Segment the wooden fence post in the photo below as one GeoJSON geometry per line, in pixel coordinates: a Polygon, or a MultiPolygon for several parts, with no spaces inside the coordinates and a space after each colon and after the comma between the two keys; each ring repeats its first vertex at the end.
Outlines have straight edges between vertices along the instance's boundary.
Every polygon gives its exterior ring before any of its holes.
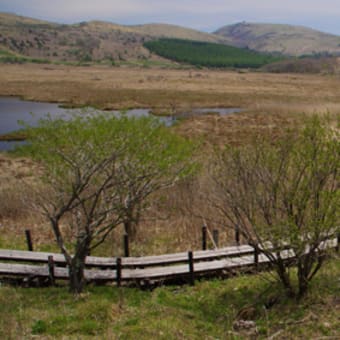
{"type": "Polygon", "coordinates": [[[207,248],[207,227],[208,226],[204,225],[202,227],[202,250],[206,250],[207,248]]]}
{"type": "Polygon", "coordinates": [[[26,229],[25,232],[26,237],[27,245],[29,251],[33,251],[33,245],[32,241],[31,234],[30,230],[26,229]]]}
{"type": "Polygon", "coordinates": [[[191,251],[189,251],[188,254],[189,271],[189,281],[192,286],[195,284],[194,267],[193,256],[193,252],[191,251]]]}
{"type": "Polygon", "coordinates": [[[235,241],[238,247],[240,244],[240,234],[239,227],[237,224],[235,227],[235,241]]]}
{"type": "Polygon", "coordinates": [[[124,255],[125,257],[129,257],[130,254],[129,249],[129,236],[126,232],[124,235],[124,255]]]}
{"type": "Polygon", "coordinates": [[[217,230],[213,230],[213,239],[216,247],[218,248],[219,244],[219,231],[217,230]]]}
{"type": "Polygon", "coordinates": [[[122,266],[121,259],[119,256],[116,260],[116,277],[117,287],[120,287],[121,286],[122,274],[122,266]]]}
{"type": "Polygon", "coordinates": [[[254,247],[254,262],[256,269],[258,268],[259,260],[259,255],[258,248],[256,247],[254,247]]]}
{"type": "Polygon", "coordinates": [[[49,276],[50,284],[54,286],[55,284],[55,265],[54,260],[52,255],[48,256],[48,264],[49,276]]]}

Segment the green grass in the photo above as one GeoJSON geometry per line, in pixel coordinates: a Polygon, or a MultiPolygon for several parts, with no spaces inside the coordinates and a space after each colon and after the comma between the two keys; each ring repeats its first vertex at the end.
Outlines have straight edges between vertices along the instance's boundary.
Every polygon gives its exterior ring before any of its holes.
{"type": "Polygon", "coordinates": [[[18,54],[5,50],[0,50],[0,63],[19,64],[29,63],[42,64],[68,65],[71,66],[89,66],[93,64],[94,63],[89,63],[83,60],[77,61],[55,61],[44,58],[34,58],[18,54]]]}
{"type": "Polygon", "coordinates": [[[165,39],[147,42],[143,45],[156,54],[174,61],[188,63],[197,66],[215,67],[222,68],[226,67],[245,68],[257,68],[269,63],[283,59],[266,54],[263,54],[246,49],[238,48],[221,44],[177,39],[165,39]]]}
{"type": "Polygon", "coordinates": [[[33,58],[24,56],[17,54],[15,54],[9,51],[5,50],[0,50],[0,63],[37,63],[42,64],[49,63],[51,62],[47,59],[37,58],[33,58]]]}
{"type": "Polygon", "coordinates": [[[113,62],[109,60],[104,59],[100,60],[83,60],[81,59],[77,61],[63,61],[51,60],[44,58],[33,58],[18,54],[12,52],[7,50],[0,50],[0,63],[11,63],[15,64],[32,63],[49,64],[71,66],[80,66],[105,65],[118,66],[116,67],[124,66],[135,67],[150,68],[154,67],[165,68],[175,68],[182,69],[186,67],[182,65],[177,65],[170,61],[163,61],[144,59],[146,60],[135,60],[119,61],[113,62]]]}
{"type": "Polygon", "coordinates": [[[250,276],[245,275],[226,280],[215,280],[198,282],[194,287],[186,286],[177,286],[161,287],[150,292],[131,288],[101,287],[88,287],[85,293],[77,299],[69,294],[66,287],[48,288],[17,288],[4,286],[0,286],[0,338],[7,339],[29,338],[34,336],[56,338],[75,338],[144,339],[245,339],[250,335],[243,330],[237,331],[232,327],[239,314],[255,321],[259,338],[264,338],[279,332],[281,338],[312,338],[324,336],[340,336],[340,303],[339,299],[340,287],[340,263],[338,259],[330,261],[316,278],[306,299],[298,304],[294,301],[288,300],[282,295],[278,286],[268,281],[270,277],[268,273],[250,276]],[[268,310],[264,307],[273,296],[281,299],[268,310]]]}

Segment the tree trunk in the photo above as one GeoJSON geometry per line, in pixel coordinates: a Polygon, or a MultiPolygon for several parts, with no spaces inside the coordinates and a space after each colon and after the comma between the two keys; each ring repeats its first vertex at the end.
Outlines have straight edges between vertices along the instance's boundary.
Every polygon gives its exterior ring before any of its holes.
{"type": "Polygon", "coordinates": [[[124,221],[124,225],[125,233],[129,236],[129,240],[131,241],[135,241],[137,233],[137,231],[136,224],[128,220],[129,221],[124,221]]]}
{"type": "Polygon", "coordinates": [[[288,298],[292,298],[296,295],[291,283],[290,276],[289,278],[289,273],[287,273],[286,268],[284,265],[283,261],[280,261],[280,260],[274,265],[276,265],[277,273],[284,288],[287,296],[288,298]]]}
{"type": "Polygon", "coordinates": [[[305,296],[308,290],[309,284],[308,286],[308,281],[304,280],[300,280],[299,278],[299,289],[297,297],[298,301],[299,300],[305,296]]]}
{"type": "Polygon", "coordinates": [[[77,258],[74,257],[69,268],[69,286],[70,292],[74,293],[75,294],[79,294],[83,291],[85,280],[84,276],[85,260],[85,256],[83,259],[77,258]]]}
{"type": "Polygon", "coordinates": [[[85,259],[89,252],[89,248],[90,242],[86,239],[78,243],[76,247],[76,251],[73,257],[69,266],[69,287],[71,292],[75,294],[80,294],[83,290],[85,282],[84,272],[85,268],[85,259]]]}
{"type": "Polygon", "coordinates": [[[300,264],[298,266],[298,289],[297,298],[298,300],[304,297],[307,292],[309,284],[308,276],[309,272],[305,267],[300,264]]]}
{"type": "Polygon", "coordinates": [[[84,278],[85,258],[82,262],[80,259],[76,259],[72,258],[72,263],[69,269],[70,280],[69,285],[70,283],[70,292],[75,294],[79,294],[83,291],[85,278],[84,278]]]}

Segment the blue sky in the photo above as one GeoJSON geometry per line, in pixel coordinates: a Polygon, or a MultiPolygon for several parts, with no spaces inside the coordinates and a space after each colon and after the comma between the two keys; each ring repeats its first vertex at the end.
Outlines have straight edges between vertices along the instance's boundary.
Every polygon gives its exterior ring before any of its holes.
{"type": "Polygon", "coordinates": [[[72,23],[90,20],[103,20],[128,25],[159,22],[180,25],[210,32],[215,30],[225,25],[242,21],[266,23],[283,23],[306,26],[327,32],[340,35],[340,0],[223,0],[170,0],[166,1],[158,0],[0,0],[0,12],[11,12],[21,15],[63,23],[72,23]]]}

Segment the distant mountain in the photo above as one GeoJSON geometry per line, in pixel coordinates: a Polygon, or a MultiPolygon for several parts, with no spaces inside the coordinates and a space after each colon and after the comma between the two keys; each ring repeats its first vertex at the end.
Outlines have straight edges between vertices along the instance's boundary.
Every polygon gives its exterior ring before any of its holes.
{"type": "Polygon", "coordinates": [[[234,46],[243,47],[262,52],[278,53],[286,55],[296,56],[322,54],[333,54],[340,55],[340,36],[325,33],[301,26],[296,26],[276,24],[262,24],[241,22],[237,24],[222,27],[214,33],[225,38],[231,42],[234,46]]]}
{"type": "Polygon", "coordinates": [[[96,21],[86,22],[70,25],[57,24],[5,13],[0,13],[0,54],[7,56],[11,54],[33,58],[40,58],[59,61],[85,61],[109,59],[117,61],[137,59],[147,59],[151,57],[149,51],[143,47],[144,42],[164,37],[186,39],[208,42],[224,43],[228,40],[223,37],[173,25],[159,24],[154,24],[131,26],[124,26],[106,22],[96,21]]]}

